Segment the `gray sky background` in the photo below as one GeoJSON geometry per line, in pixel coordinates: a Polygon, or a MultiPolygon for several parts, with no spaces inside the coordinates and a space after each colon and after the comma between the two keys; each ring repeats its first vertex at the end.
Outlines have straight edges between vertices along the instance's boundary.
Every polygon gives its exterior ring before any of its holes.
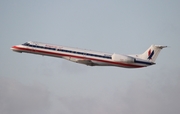
{"type": "Polygon", "coordinates": [[[179,51],[180,47],[179,43],[180,31],[180,1],[178,0],[124,0],[117,0],[109,1],[105,0],[93,1],[95,0],[88,1],[78,0],[74,1],[50,0],[41,0],[37,1],[27,0],[26,1],[20,0],[0,0],[0,37],[1,41],[0,50],[0,113],[3,114],[121,114],[180,114],[180,67],[179,60],[180,56],[179,51]],[[127,69],[115,67],[91,67],[74,63],[61,59],[43,56],[28,54],[22,54],[16,53],[10,50],[11,46],[23,43],[27,41],[37,41],[41,42],[81,48],[113,53],[130,54],[137,54],[142,53],[152,44],[168,45],[170,47],[163,50],[157,58],[157,64],[150,67],[139,69],[127,69]]]}

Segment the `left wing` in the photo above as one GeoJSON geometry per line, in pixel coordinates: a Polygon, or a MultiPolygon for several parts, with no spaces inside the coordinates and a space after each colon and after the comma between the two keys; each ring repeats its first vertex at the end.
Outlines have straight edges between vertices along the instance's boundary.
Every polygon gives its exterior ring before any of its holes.
{"type": "Polygon", "coordinates": [[[64,59],[74,62],[84,64],[90,66],[95,66],[95,62],[94,64],[91,60],[85,59],[79,59],[71,57],[64,57],[64,59]]]}

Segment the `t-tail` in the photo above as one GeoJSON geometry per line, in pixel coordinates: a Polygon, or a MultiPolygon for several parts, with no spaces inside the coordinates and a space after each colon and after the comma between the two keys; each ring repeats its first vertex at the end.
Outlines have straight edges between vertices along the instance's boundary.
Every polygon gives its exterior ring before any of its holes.
{"type": "Polygon", "coordinates": [[[167,47],[168,46],[156,45],[152,45],[142,54],[138,55],[138,58],[145,60],[152,61],[150,62],[155,62],[156,59],[162,49],[167,47]]]}

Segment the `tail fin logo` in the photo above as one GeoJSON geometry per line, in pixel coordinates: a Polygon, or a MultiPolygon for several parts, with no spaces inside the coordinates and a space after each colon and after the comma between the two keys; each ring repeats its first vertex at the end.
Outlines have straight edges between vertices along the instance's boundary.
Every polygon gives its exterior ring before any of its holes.
{"type": "Polygon", "coordinates": [[[154,49],[151,53],[151,48],[148,52],[148,58],[147,59],[151,60],[154,54],[154,49]]]}

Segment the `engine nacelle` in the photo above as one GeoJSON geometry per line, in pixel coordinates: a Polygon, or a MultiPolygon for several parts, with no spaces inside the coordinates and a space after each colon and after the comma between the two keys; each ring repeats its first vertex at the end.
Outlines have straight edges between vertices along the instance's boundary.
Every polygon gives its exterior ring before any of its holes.
{"type": "Polygon", "coordinates": [[[129,63],[133,63],[135,59],[132,57],[121,55],[117,54],[113,54],[112,56],[112,60],[118,62],[124,62],[129,63]]]}

